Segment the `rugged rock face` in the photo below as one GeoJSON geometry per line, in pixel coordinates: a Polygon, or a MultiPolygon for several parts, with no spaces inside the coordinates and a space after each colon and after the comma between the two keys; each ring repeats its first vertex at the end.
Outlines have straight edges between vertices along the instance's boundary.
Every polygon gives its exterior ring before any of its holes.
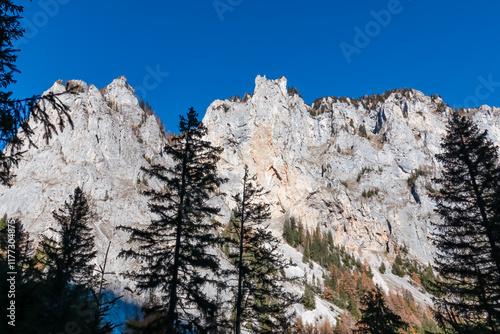
{"type": "MultiPolygon", "coordinates": [[[[270,80],[257,76],[254,94],[242,100],[215,101],[208,109],[203,122],[208,126],[211,140],[225,149],[219,170],[222,174],[230,179],[224,190],[230,194],[238,189],[244,164],[248,165],[252,173],[256,173],[260,182],[269,190],[268,201],[274,204],[273,216],[277,218],[286,214],[299,218],[311,229],[319,223],[322,229],[332,229],[336,242],[354,250],[364,249],[375,253],[392,252],[398,247],[408,247],[409,252],[425,263],[432,260],[433,248],[428,240],[431,219],[436,219],[429,193],[433,190],[432,179],[441,168],[433,156],[439,152],[441,138],[445,133],[445,125],[449,110],[438,96],[429,97],[416,90],[399,90],[386,95],[377,102],[369,98],[354,100],[329,97],[317,100],[311,108],[296,94],[287,93],[287,79],[270,80]],[[319,116],[310,116],[320,112],[319,116]]],[[[485,106],[471,112],[480,126],[488,129],[493,140],[500,144],[500,109],[485,106]]]]}
{"type": "MultiPolygon", "coordinates": [[[[32,237],[38,241],[41,235],[48,233],[48,226],[53,225],[52,211],[62,207],[77,186],[81,187],[88,197],[90,206],[96,218],[92,223],[96,236],[96,245],[99,250],[97,262],[102,263],[109,241],[111,243],[108,266],[110,272],[114,273],[107,277],[112,284],[109,288],[131,300],[133,296],[124,287],[129,284],[119,275],[124,269],[123,260],[115,260],[127,236],[114,228],[119,225],[128,225],[145,223],[151,220],[146,199],[139,193],[146,188],[140,167],[149,163],[146,159],[163,159],[158,155],[164,143],[164,136],[153,115],[147,115],[139,106],[133,90],[123,77],[113,81],[110,85],[100,91],[93,85],[88,85],[81,81],[70,81],[66,84],[78,88],[78,95],[63,94],[60,99],[70,108],[70,115],[74,124],[73,130],[69,125],[52,138],[48,145],[42,135],[44,130],[31,119],[32,126],[36,134],[34,140],[37,147],[23,147],[26,152],[24,158],[14,172],[17,176],[11,188],[0,187],[0,213],[7,213],[9,217],[19,217],[32,237]]],[[[57,82],[48,90],[57,93],[62,93],[67,89],[61,82],[57,82]]]]}
{"type": "MultiPolygon", "coordinates": [[[[288,92],[286,79],[270,80],[257,76],[255,92],[241,100],[217,100],[210,105],[203,121],[209,129],[209,140],[224,148],[218,171],[230,180],[221,190],[229,195],[214,202],[222,207],[223,221],[227,221],[232,207],[231,195],[240,191],[244,163],[249,166],[250,171],[269,192],[266,199],[273,207],[272,229],[280,236],[284,216],[300,218],[310,229],[319,224],[324,231],[332,229],[336,243],[344,245],[364,258],[376,269],[388,250],[390,258],[396,248],[406,246],[411,254],[424,263],[432,260],[433,248],[428,239],[431,219],[436,219],[429,193],[433,191],[432,178],[441,170],[433,155],[439,151],[448,111],[438,96],[429,97],[415,90],[397,90],[378,100],[354,100],[329,97],[317,100],[312,107],[307,105],[299,95],[288,92]]],[[[0,186],[0,213],[20,218],[32,236],[38,238],[53,224],[52,211],[62,206],[77,185],[88,195],[97,219],[93,222],[99,254],[97,262],[102,262],[107,245],[111,240],[109,270],[114,273],[107,278],[112,284],[110,288],[125,296],[124,300],[140,300],[131,282],[124,281],[120,274],[130,263],[115,258],[128,236],[114,229],[119,225],[147,224],[151,219],[146,200],[140,191],[156,184],[145,179],[140,169],[151,161],[169,163],[161,151],[166,139],[154,115],[144,112],[139,106],[133,90],[122,76],[102,90],[79,81],[70,81],[67,85],[78,87],[78,95],[64,95],[63,102],[70,107],[74,128],[67,127],[46,144],[42,129],[32,120],[37,148],[25,146],[25,157],[14,171],[17,176],[11,188],[0,186]]],[[[496,143],[500,144],[500,108],[482,107],[469,112],[496,143]]],[[[306,311],[298,305],[298,310],[305,321],[312,322],[321,315],[329,317],[333,324],[339,309],[318,298],[316,311],[306,311]]],[[[293,275],[321,278],[321,269],[316,264],[312,269],[301,262],[301,254],[284,244],[283,253],[298,264],[293,275]]],[[[405,281],[391,274],[381,275],[375,270],[375,280],[386,288],[401,286],[412,289],[405,281]]],[[[48,90],[58,94],[67,89],[60,81],[48,90]]],[[[118,319],[132,315],[135,309],[122,306],[125,311],[118,319]]],[[[429,302],[428,297],[413,289],[418,300],[429,302]]]]}

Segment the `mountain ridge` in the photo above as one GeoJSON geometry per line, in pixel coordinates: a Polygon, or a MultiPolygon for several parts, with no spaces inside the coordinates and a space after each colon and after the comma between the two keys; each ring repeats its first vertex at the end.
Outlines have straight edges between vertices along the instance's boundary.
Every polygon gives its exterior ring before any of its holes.
{"type": "MultiPolygon", "coordinates": [[[[208,129],[207,139],[224,148],[218,167],[220,175],[230,180],[220,188],[228,196],[212,200],[221,210],[221,222],[226,223],[234,206],[230,196],[240,191],[241,178],[245,164],[269,193],[265,198],[272,208],[271,229],[280,238],[284,219],[292,216],[301,221],[312,231],[318,224],[323,231],[332,231],[335,243],[343,246],[369,263],[374,271],[374,280],[387,290],[402,287],[412,290],[418,300],[429,305],[429,295],[421,293],[406,281],[389,273],[382,275],[376,270],[382,262],[390,263],[401,248],[406,247],[412,257],[424,264],[432,261],[433,247],[429,240],[430,221],[437,218],[433,211],[434,206],[429,194],[432,190],[432,177],[439,174],[440,167],[434,156],[439,151],[447,115],[450,111],[439,97],[427,96],[417,90],[395,91],[366,109],[362,100],[358,105],[350,99],[323,98],[308,106],[296,92],[287,90],[287,78],[271,80],[258,76],[254,93],[242,99],[216,100],[209,106],[203,120],[208,129]]],[[[91,223],[95,231],[97,248],[104,251],[111,240],[110,257],[115,259],[128,235],[116,230],[117,225],[146,225],[151,218],[145,197],[140,194],[146,188],[159,186],[142,174],[141,167],[153,163],[170,164],[170,159],[161,152],[166,140],[164,132],[154,114],[141,109],[134,91],[128,84],[125,77],[120,77],[102,90],[81,81],[56,82],[47,92],[62,93],[70,87],[77,87],[77,94],[63,97],[62,101],[70,107],[74,128],[66,127],[46,144],[41,127],[31,118],[36,147],[25,146],[26,153],[19,165],[13,169],[17,175],[11,188],[0,186],[0,213],[20,218],[32,237],[39,238],[53,222],[51,212],[61,206],[77,185],[89,196],[92,209],[99,219],[91,223]]],[[[483,106],[466,112],[483,128],[489,130],[490,138],[498,145],[500,141],[500,108],[483,106]]],[[[126,300],[138,300],[132,283],[120,277],[125,261],[117,259],[110,264],[112,289],[123,292],[126,300]]],[[[322,277],[322,270],[317,264],[310,268],[301,261],[300,253],[284,244],[282,251],[299,265],[297,273],[310,279],[322,277]]],[[[300,310],[304,320],[312,323],[315,317],[326,316],[334,323],[339,310],[330,311],[329,304],[317,298],[319,307],[314,311],[300,310]]],[[[137,310],[129,309],[123,314],[132,316],[137,310]]],[[[103,254],[98,254],[97,263],[102,261],[103,254]]]]}

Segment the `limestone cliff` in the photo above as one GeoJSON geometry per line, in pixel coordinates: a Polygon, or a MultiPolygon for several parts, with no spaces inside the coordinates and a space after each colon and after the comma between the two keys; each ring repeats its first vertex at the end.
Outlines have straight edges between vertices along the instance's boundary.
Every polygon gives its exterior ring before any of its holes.
{"type": "MultiPolygon", "coordinates": [[[[273,205],[271,227],[276,235],[280,235],[284,217],[294,216],[313,229],[318,223],[323,231],[332,230],[337,244],[342,244],[372,264],[376,281],[387,289],[402,286],[412,291],[418,300],[429,303],[429,296],[412,287],[406,281],[391,274],[382,275],[376,271],[381,261],[390,262],[396,248],[406,246],[410,254],[423,263],[431,261],[434,249],[429,241],[430,221],[436,219],[429,193],[433,191],[432,177],[438,174],[441,168],[434,157],[439,150],[449,110],[439,96],[427,96],[417,90],[395,90],[382,96],[356,99],[328,97],[319,99],[311,106],[306,104],[299,95],[288,90],[286,78],[270,80],[259,76],[256,80],[255,92],[242,99],[217,100],[209,106],[203,121],[209,129],[208,139],[224,149],[218,168],[222,176],[230,179],[221,190],[229,195],[213,201],[223,209],[221,220],[226,223],[233,205],[230,195],[240,191],[244,164],[249,166],[250,171],[269,192],[265,200],[273,205]]],[[[51,213],[65,202],[76,186],[80,186],[88,196],[96,219],[92,222],[99,250],[98,263],[102,262],[107,244],[111,241],[109,269],[111,288],[131,301],[141,299],[134,291],[133,283],[123,280],[119,273],[134,263],[115,258],[128,237],[114,228],[119,225],[147,224],[151,218],[146,199],[140,191],[157,185],[145,178],[140,169],[153,161],[168,164],[170,160],[161,152],[166,140],[154,114],[141,110],[133,90],[122,76],[103,89],[77,81],[67,82],[79,93],[63,95],[62,102],[69,106],[74,128],[66,127],[47,143],[43,137],[43,129],[31,118],[36,147],[24,146],[25,156],[13,171],[16,175],[11,189],[0,185],[0,214],[6,213],[11,217],[19,217],[32,236],[38,240],[54,222],[51,213]]],[[[483,106],[468,112],[496,143],[500,145],[500,108],[483,106]]],[[[287,245],[283,245],[282,252],[299,266],[292,271],[295,275],[321,278],[321,268],[315,264],[312,269],[301,261],[301,254],[287,245]]],[[[298,304],[297,309],[305,321],[312,322],[321,315],[329,317],[333,324],[339,309],[318,298],[316,311],[306,311],[298,304]]],[[[60,94],[68,88],[57,81],[49,91],[60,94]]],[[[297,285],[289,287],[299,292],[303,289],[297,285]]],[[[120,316],[134,314],[130,309],[120,316]]]]}

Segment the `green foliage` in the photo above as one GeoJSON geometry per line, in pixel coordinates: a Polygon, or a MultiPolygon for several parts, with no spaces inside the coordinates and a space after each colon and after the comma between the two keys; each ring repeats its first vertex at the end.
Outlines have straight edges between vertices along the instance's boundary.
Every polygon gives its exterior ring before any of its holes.
{"type": "Polygon", "coordinates": [[[220,240],[214,231],[221,225],[208,220],[218,214],[219,210],[208,203],[210,198],[224,180],[217,176],[217,161],[222,150],[203,139],[208,129],[198,119],[198,114],[191,107],[186,117],[181,116],[179,127],[180,133],[172,138],[164,148],[165,153],[171,157],[174,164],[167,166],[153,164],[142,169],[148,176],[158,180],[162,186],[160,190],[148,189],[144,194],[149,197],[149,206],[153,214],[153,220],[145,227],[120,226],[119,228],[130,234],[128,246],[120,252],[120,256],[135,259],[140,263],[136,270],[124,272],[124,276],[135,281],[138,288],[144,291],[162,290],[166,295],[162,305],[166,313],[166,329],[174,333],[179,310],[196,307],[200,313],[196,319],[189,319],[197,326],[208,326],[209,319],[216,315],[218,304],[206,294],[207,272],[214,272],[218,270],[219,262],[217,255],[210,253],[208,248],[219,244],[220,240]]]}
{"type": "Polygon", "coordinates": [[[85,333],[107,334],[112,332],[115,326],[104,320],[116,300],[103,298],[98,287],[97,292],[92,288],[98,283],[93,271],[96,253],[94,249],[94,238],[88,225],[90,214],[87,201],[81,189],[76,188],[69,202],[65,202],[63,208],[53,212],[57,227],[50,227],[53,237],[44,237],[40,247],[36,251],[33,242],[29,237],[18,220],[14,221],[15,238],[16,280],[16,327],[19,333],[59,333],[65,331],[69,322],[74,327],[85,333]]]}
{"type": "Polygon", "coordinates": [[[412,171],[410,176],[407,180],[407,184],[410,188],[414,185],[416,181],[419,176],[423,176],[427,173],[425,171],[419,168],[414,172],[412,171]]]}
{"type": "Polygon", "coordinates": [[[382,262],[379,268],[379,272],[382,274],[385,274],[386,271],[386,267],[384,262],[382,260],[382,262]]]}
{"type": "Polygon", "coordinates": [[[356,319],[360,319],[361,318],[361,314],[359,310],[357,301],[352,297],[354,296],[349,296],[347,303],[348,304],[347,309],[352,316],[356,319]]]}
{"type": "Polygon", "coordinates": [[[410,275],[414,272],[418,274],[421,271],[420,266],[417,261],[408,259],[405,252],[402,252],[404,256],[401,256],[401,253],[397,254],[394,263],[392,267],[392,273],[397,276],[402,277],[406,275],[410,275]]]}
{"type": "Polygon", "coordinates": [[[296,87],[290,86],[288,88],[287,86],[287,91],[288,95],[292,96],[297,95],[301,98],[302,98],[302,96],[299,91],[298,91],[296,87]]]}
{"type": "Polygon", "coordinates": [[[445,332],[441,330],[433,318],[429,318],[424,312],[424,316],[422,320],[422,324],[420,329],[419,332],[423,334],[445,334],[445,332]]]}
{"type": "Polygon", "coordinates": [[[361,318],[357,323],[357,328],[356,333],[363,334],[397,334],[408,327],[408,324],[402,321],[401,318],[385,305],[385,302],[383,294],[378,286],[372,291],[367,293],[362,297],[361,302],[363,306],[361,318]]]}
{"type": "MultiPolygon", "coordinates": [[[[356,108],[360,108],[361,106],[366,110],[374,110],[379,103],[384,103],[390,96],[394,94],[397,99],[402,99],[403,97],[410,98],[411,96],[412,89],[402,88],[404,89],[395,89],[389,90],[382,94],[375,94],[362,96],[357,98],[351,97],[339,97],[333,96],[318,98],[314,101],[312,105],[312,109],[315,110],[318,115],[326,112],[328,104],[328,100],[333,101],[330,103],[348,103],[352,104],[356,108]]],[[[352,125],[353,129],[355,127],[352,125]]]]}
{"type": "Polygon", "coordinates": [[[139,100],[139,105],[141,109],[146,113],[142,114],[141,125],[146,122],[146,118],[148,115],[152,115],[154,113],[150,104],[141,97],[139,100]]]}
{"type": "Polygon", "coordinates": [[[6,212],[0,220],[0,231],[3,231],[7,226],[7,215],[6,212]]]}
{"type": "Polygon", "coordinates": [[[298,224],[293,216],[289,218],[285,218],[283,226],[283,236],[286,242],[295,248],[302,244],[303,230],[303,225],[299,220],[298,224]]]}
{"type": "Polygon", "coordinates": [[[302,303],[307,310],[311,310],[315,309],[316,306],[315,299],[314,287],[306,283],[305,285],[305,289],[304,294],[302,298],[302,303]]]}
{"type": "Polygon", "coordinates": [[[7,250],[7,240],[8,242],[7,233],[7,226],[8,218],[6,212],[0,220],[0,246],[2,250],[7,250]]]}
{"type": "Polygon", "coordinates": [[[378,188],[374,188],[369,190],[363,190],[362,195],[362,197],[366,198],[370,198],[378,194],[379,190],[378,188]]]}
{"type": "MultiPolygon", "coordinates": [[[[362,286],[368,282],[362,283],[363,274],[367,274],[363,279],[370,282],[373,275],[371,269],[367,264],[363,264],[345,249],[344,246],[339,247],[335,245],[332,232],[325,233],[321,233],[319,224],[316,228],[312,233],[308,230],[304,231],[301,239],[297,235],[295,240],[303,240],[303,244],[297,244],[297,249],[303,247],[303,262],[308,263],[312,270],[313,260],[329,271],[334,276],[328,277],[324,277],[325,281],[325,285],[330,287],[332,291],[339,291],[332,296],[332,302],[344,309],[350,307],[351,313],[356,314],[359,312],[357,304],[359,297],[353,290],[364,291],[362,286]],[[351,281],[352,286],[339,283],[341,276],[351,281]],[[353,271],[358,272],[358,279],[356,282],[352,276],[353,271]]],[[[321,292],[320,286],[313,280],[312,284],[307,288],[318,294],[321,292]]],[[[290,231],[290,227],[292,224],[285,221],[284,225],[286,231],[290,231]]],[[[288,232],[284,235],[294,235],[294,232],[288,232]]],[[[294,240],[289,237],[285,237],[285,240],[290,240],[294,240]]],[[[292,230],[298,233],[298,227],[292,230]]]]}
{"type": "Polygon", "coordinates": [[[359,135],[363,137],[367,138],[367,132],[364,124],[361,124],[358,129],[359,135]]]}
{"type": "Polygon", "coordinates": [[[392,273],[397,276],[402,277],[406,274],[401,256],[398,254],[395,259],[395,261],[392,267],[392,273]]]}
{"type": "Polygon", "coordinates": [[[439,298],[443,295],[442,294],[437,285],[438,280],[434,273],[432,266],[429,264],[419,271],[419,276],[420,280],[424,289],[428,292],[434,295],[439,298]]]}
{"type": "Polygon", "coordinates": [[[436,106],[437,110],[436,111],[440,113],[445,112],[447,107],[449,107],[448,105],[441,101],[442,102],[439,102],[436,106]]]}
{"type": "MultiPolygon", "coordinates": [[[[242,325],[246,322],[253,324],[252,331],[262,333],[271,332],[271,328],[277,328],[276,322],[285,327],[289,326],[289,321],[285,315],[287,307],[299,300],[293,294],[283,289],[283,284],[290,279],[286,277],[285,269],[291,265],[282,255],[277,253],[279,241],[272,234],[264,224],[270,217],[269,204],[260,200],[266,193],[262,187],[258,185],[256,176],[249,177],[248,167],[244,166],[243,191],[233,196],[236,206],[231,219],[223,234],[225,243],[228,247],[228,257],[236,268],[237,286],[235,296],[235,307],[234,332],[240,334],[242,325]]],[[[296,227],[295,220],[291,218],[291,222],[285,221],[284,231],[293,239],[296,227]]]]}
{"type": "Polygon", "coordinates": [[[360,181],[362,176],[367,173],[372,171],[373,169],[369,167],[362,167],[361,171],[359,172],[357,176],[357,180],[355,181],[359,182],[360,181]]]}
{"type": "MultiPolygon", "coordinates": [[[[421,266],[417,261],[408,259],[405,252],[400,252],[396,257],[393,265],[391,270],[393,274],[403,278],[406,274],[410,276],[414,273],[417,274],[422,284],[422,287],[429,293],[439,297],[442,295],[437,285],[437,278],[434,273],[431,265],[429,264],[426,266],[421,266]]],[[[385,264],[384,267],[385,270],[385,264]]]]}
{"type": "Polygon", "coordinates": [[[85,286],[89,286],[93,271],[94,266],[91,264],[97,253],[95,249],[94,238],[92,231],[89,225],[90,214],[87,200],[81,189],[78,186],[74,191],[74,195],[70,197],[70,201],[65,203],[62,209],[53,212],[53,215],[58,224],[58,228],[49,227],[50,231],[61,236],[57,239],[52,237],[44,237],[42,244],[42,249],[48,260],[41,264],[48,267],[47,275],[49,280],[53,281],[55,290],[62,290],[71,282],[85,286]]]}
{"type": "Polygon", "coordinates": [[[443,219],[433,221],[433,239],[437,247],[435,260],[436,268],[443,279],[440,285],[447,298],[436,300],[437,308],[442,311],[444,322],[461,332],[497,333],[500,329],[500,310],[497,305],[500,298],[500,162],[498,155],[498,148],[489,138],[487,131],[483,131],[462,111],[452,111],[447,126],[448,133],[441,143],[444,152],[435,156],[443,166],[442,176],[434,180],[439,186],[439,193],[433,196],[436,201],[436,210],[443,219]]]}

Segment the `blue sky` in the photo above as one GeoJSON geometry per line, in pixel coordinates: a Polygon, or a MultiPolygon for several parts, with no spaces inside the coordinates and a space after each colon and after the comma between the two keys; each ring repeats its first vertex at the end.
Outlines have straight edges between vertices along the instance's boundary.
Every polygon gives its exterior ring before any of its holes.
{"type": "Polygon", "coordinates": [[[25,6],[26,38],[18,44],[21,50],[17,64],[22,73],[16,76],[18,83],[11,87],[18,98],[43,92],[57,80],[81,79],[100,88],[122,75],[148,100],[169,129],[176,132],[179,114],[183,114],[192,106],[203,116],[211,101],[252,92],[256,75],[265,75],[269,78],[288,77],[288,85],[297,87],[308,104],[316,98],[329,95],[358,97],[365,94],[380,93],[393,88],[411,87],[429,94],[440,94],[448,104],[459,106],[500,105],[500,19],[500,5],[499,1],[361,0],[342,1],[244,0],[121,1],[35,0],[15,2],[25,6]]]}

